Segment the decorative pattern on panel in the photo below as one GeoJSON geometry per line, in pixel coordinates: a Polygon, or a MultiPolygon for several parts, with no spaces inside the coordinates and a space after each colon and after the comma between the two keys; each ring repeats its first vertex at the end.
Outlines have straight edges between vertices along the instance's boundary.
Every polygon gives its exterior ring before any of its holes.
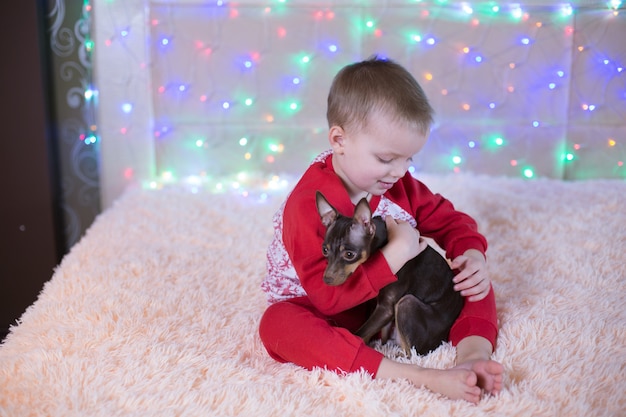
{"type": "Polygon", "coordinates": [[[92,87],[91,60],[91,51],[94,45],[90,39],[90,8],[89,3],[81,0],[49,0],[49,45],[54,92],[53,102],[57,125],[59,142],[58,147],[61,185],[63,193],[62,204],[65,228],[65,241],[68,249],[78,241],[100,210],[100,192],[98,158],[98,136],[95,112],[97,100],[97,91],[92,87]]]}
{"type": "Polygon", "coordinates": [[[620,2],[580,1],[560,4],[544,1],[511,2],[403,1],[257,1],[239,2],[186,0],[113,2],[96,0],[96,71],[100,93],[100,129],[102,137],[103,195],[106,206],[130,184],[157,188],[172,181],[218,191],[231,188],[240,193],[269,189],[277,184],[290,184],[317,153],[327,148],[325,112],[326,96],[332,77],[343,65],[377,54],[404,64],[423,86],[437,113],[429,144],[415,159],[413,170],[438,173],[471,172],[492,175],[565,178],[626,177],[626,49],[626,12],[620,2]]]}

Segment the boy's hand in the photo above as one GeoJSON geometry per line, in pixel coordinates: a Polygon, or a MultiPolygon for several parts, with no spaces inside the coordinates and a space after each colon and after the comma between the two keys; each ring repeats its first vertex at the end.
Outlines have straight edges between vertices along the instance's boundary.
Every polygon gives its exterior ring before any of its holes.
{"type": "Polygon", "coordinates": [[[413,258],[426,248],[427,242],[421,238],[419,231],[406,222],[402,221],[398,222],[390,216],[386,216],[385,222],[387,227],[387,236],[388,242],[381,250],[391,269],[394,274],[398,272],[406,262],[413,258]]]}
{"type": "Polygon", "coordinates": [[[453,282],[456,284],[454,288],[456,291],[460,291],[461,295],[467,297],[468,301],[472,302],[481,300],[486,297],[490,290],[491,284],[486,268],[486,262],[482,253],[474,249],[469,249],[463,255],[456,257],[451,264],[451,269],[458,269],[459,273],[454,277],[453,282]]]}

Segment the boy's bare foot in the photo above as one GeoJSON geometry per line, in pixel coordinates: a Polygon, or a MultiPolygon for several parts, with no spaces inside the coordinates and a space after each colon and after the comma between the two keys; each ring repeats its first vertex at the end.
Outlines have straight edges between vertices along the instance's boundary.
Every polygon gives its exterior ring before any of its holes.
{"type": "MultiPolygon", "coordinates": [[[[442,370],[432,369],[425,369],[423,368],[419,370],[425,373],[427,382],[420,384],[434,392],[442,394],[451,399],[461,399],[475,404],[479,402],[481,391],[477,384],[478,379],[475,373],[462,368],[442,370]]],[[[424,378],[420,377],[415,382],[411,381],[416,385],[421,386],[417,383],[424,378]]]]}
{"type": "Polygon", "coordinates": [[[454,369],[465,369],[474,372],[478,378],[477,385],[486,392],[496,396],[502,389],[504,368],[501,364],[490,359],[492,351],[491,343],[486,339],[479,336],[470,336],[458,342],[457,349],[457,365],[454,369]]]}
{"type": "Polygon", "coordinates": [[[444,370],[427,368],[423,368],[416,365],[410,364],[399,363],[386,358],[383,358],[375,378],[390,379],[406,379],[418,387],[424,387],[436,393],[442,394],[451,399],[462,399],[472,403],[477,403],[480,399],[481,389],[477,386],[478,378],[474,372],[465,368],[460,367],[444,370]]]}
{"type": "Polygon", "coordinates": [[[490,360],[477,359],[472,361],[465,362],[458,365],[452,369],[462,369],[471,370],[477,377],[477,385],[488,393],[496,395],[501,391],[503,379],[503,366],[496,361],[490,360]]]}

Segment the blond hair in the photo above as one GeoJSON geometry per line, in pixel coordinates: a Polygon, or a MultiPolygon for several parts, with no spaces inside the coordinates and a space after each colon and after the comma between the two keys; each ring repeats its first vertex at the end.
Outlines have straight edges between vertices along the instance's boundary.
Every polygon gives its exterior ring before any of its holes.
{"type": "Polygon", "coordinates": [[[327,118],[329,127],[338,126],[345,128],[351,128],[366,127],[369,115],[374,112],[382,112],[399,121],[407,122],[421,129],[422,133],[427,134],[433,121],[433,111],[424,92],[419,84],[415,79],[405,68],[391,60],[373,56],[364,61],[351,64],[346,66],[339,71],[332,82],[328,97],[327,118]]]}

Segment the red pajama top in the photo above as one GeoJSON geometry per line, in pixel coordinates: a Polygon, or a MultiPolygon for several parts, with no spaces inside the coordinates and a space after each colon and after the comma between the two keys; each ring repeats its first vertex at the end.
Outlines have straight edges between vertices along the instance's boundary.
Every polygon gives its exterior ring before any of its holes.
{"type": "MultiPolygon", "coordinates": [[[[325,230],[317,211],[315,199],[316,191],[320,191],[341,214],[352,216],[355,206],[351,201],[347,191],[332,167],[332,151],[326,151],[317,157],[301,178],[274,217],[274,235],[267,252],[267,275],[261,284],[270,304],[296,297],[307,296],[318,311],[329,316],[345,311],[377,296],[380,289],[397,279],[390,269],[382,253],[378,250],[364,263],[357,268],[344,284],[337,286],[330,286],[324,283],[322,278],[326,263],[322,250],[325,230]]],[[[469,216],[456,210],[450,202],[440,195],[432,193],[426,186],[408,173],[381,196],[372,196],[370,206],[374,215],[391,216],[396,219],[407,221],[419,230],[422,235],[433,238],[445,251],[448,258],[453,259],[469,249],[476,249],[485,254],[487,247],[486,239],[477,231],[477,223],[469,216]]]]}

